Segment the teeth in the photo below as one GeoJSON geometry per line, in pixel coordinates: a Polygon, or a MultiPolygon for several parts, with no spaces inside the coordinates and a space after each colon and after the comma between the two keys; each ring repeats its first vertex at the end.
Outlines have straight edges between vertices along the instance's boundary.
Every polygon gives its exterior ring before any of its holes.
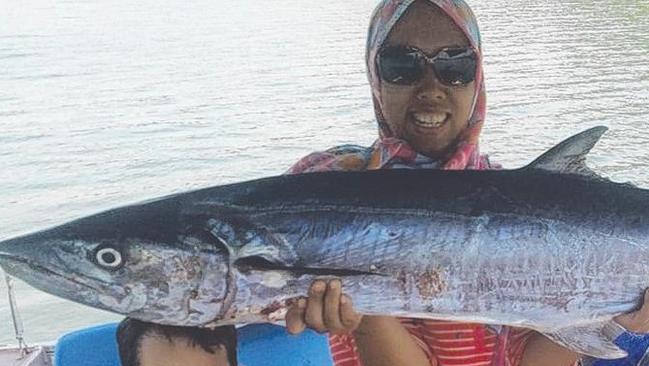
{"type": "Polygon", "coordinates": [[[446,120],[448,116],[447,113],[437,113],[420,112],[412,114],[416,123],[424,127],[428,127],[432,128],[441,126],[446,120]]]}

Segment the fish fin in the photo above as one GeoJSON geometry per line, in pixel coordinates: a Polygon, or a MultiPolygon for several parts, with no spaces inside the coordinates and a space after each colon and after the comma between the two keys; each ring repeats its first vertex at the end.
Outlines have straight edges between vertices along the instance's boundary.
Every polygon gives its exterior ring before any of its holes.
{"type": "Polygon", "coordinates": [[[556,343],[561,345],[580,354],[601,359],[614,359],[626,357],[627,353],[614,344],[615,339],[624,332],[625,329],[610,319],[609,321],[598,322],[579,326],[563,328],[555,332],[547,333],[542,333],[547,337],[556,343]]]}
{"type": "Polygon", "coordinates": [[[242,217],[229,217],[226,219],[211,218],[207,220],[207,230],[225,247],[226,247],[233,262],[244,258],[253,257],[262,258],[268,262],[287,266],[296,262],[297,256],[293,249],[282,237],[275,234],[263,227],[254,224],[242,217]]]}
{"type": "Polygon", "coordinates": [[[571,137],[558,144],[539,157],[523,169],[537,169],[562,173],[583,175],[593,177],[600,177],[586,165],[586,156],[607,130],[609,128],[602,126],[597,126],[582,132],[571,137]]]}

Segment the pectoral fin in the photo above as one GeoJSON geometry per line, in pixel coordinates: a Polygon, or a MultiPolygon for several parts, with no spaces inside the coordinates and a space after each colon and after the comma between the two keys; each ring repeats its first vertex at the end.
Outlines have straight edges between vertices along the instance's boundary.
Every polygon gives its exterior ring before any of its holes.
{"type": "Polygon", "coordinates": [[[601,359],[614,359],[626,357],[627,353],[614,344],[615,339],[624,332],[624,328],[613,321],[606,321],[583,325],[581,326],[564,328],[552,333],[544,333],[544,335],[556,343],[580,354],[601,359]]]}
{"type": "Polygon", "coordinates": [[[248,221],[242,217],[232,217],[227,220],[214,218],[210,218],[207,222],[207,227],[210,233],[222,243],[228,250],[233,261],[249,257],[259,257],[264,259],[269,262],[287,266],[293,264],[297,259],[296,255],[292,247],[284,241],[282,237],[265,228],[248,221]]]}

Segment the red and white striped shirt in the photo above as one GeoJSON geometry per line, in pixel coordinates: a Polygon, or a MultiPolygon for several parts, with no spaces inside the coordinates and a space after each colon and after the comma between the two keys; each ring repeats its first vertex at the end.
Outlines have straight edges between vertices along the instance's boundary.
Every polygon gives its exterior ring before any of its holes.
{"type": "MultiPolygon", "coordinates": [[[[440,321],[411,319],[400,319],[403,324],[429,358],[431,366],[491,366],[498,347],[502,349],[501,353],[504,358],[500,363],[504,366],[516,366],[520,364],[526,342],[533,331],[524,329],[510,328],[505,344],[497,344],[497,335],[492,329],[480,324],[461,323],[440,321]]],[[[362,366],[356,345],[352,335],[331,335],[329,339],[332,354],[335,366],[362,366]]]]}

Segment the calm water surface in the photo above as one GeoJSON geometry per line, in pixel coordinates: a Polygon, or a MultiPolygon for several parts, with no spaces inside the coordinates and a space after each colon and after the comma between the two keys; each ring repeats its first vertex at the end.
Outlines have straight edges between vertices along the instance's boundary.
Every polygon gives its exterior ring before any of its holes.
{"type": "MultiPolygon", "coordinates": [[[[0,239],[42,228],[106,208],[174,192],[281,173],[295,160],[313,150],[343,143],[370,144],[376,135],[363,58],[367,21],[376,1],[363,0],[318,2],[299,0],[178,1],[2,0],[0,11],[0,239]]],[[[612,128],[589,158],[595,169],[615,179],[649,187],[649,0],[472,0],[483,31],[490,108],[481,148],[509,167],[522,166],[559,140],[585,128],[602,124],[612,128]]],[[[53,340],[63,331],[119,317],[51,297],[18,282],[16,291],[29,342],[53,340]]],[[[12,330],[4,283],[0,283],[0,343],[12,343],[12,330]]]]}

